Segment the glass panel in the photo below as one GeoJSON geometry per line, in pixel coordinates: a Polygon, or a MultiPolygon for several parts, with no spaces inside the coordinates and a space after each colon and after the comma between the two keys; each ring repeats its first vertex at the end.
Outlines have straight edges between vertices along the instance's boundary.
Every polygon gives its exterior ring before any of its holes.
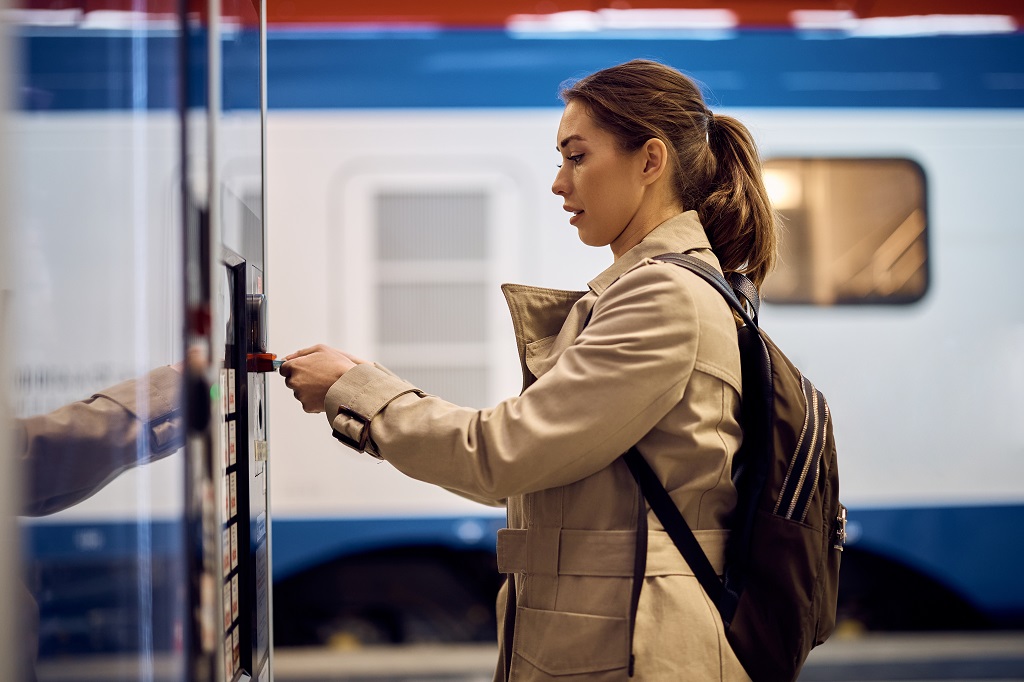
{"type": "Polygon", "coordinates": [[[771,303],[850,304],[889,304],[914,302],[923,296],[928,286],[927,235],[924,173],[918,165],[906,159],[848,159],[806,158],[798,159],[773,159],[765,162],[765,180],[773,203],[785,219],[778,268],[765,282],[765,299],[771,303]]]}
{"type": "Polygon", "coordinates": [[[268,490],[266,380],[248,360],[271,350],[266,347],[266,311],[263,161],[263,119],[261,85],[260,3],[252,0],[223,0],[220,6],[220,107],[209,107],[214,126],[212,140],[216,168],[213,231],[215,276],[221,291],[212,300],[226,303],[214,311],[214,320],[224,320],[223,331],[214,336],[214,362],[220,366],[224,401],[213,412],[213,422],[221,431],[217,484],[223,493],[217,533],[222,554],[216,577],[221,593],[219,633],[224,680],[268,680],[271,640],[270,532],[268,490]]]}
{"type": "Polygon", "coordinates": [[[17,101],[6,122],[12,167],[8,211],[11,254],[9,328],[16,458],[21,463],[22,499],[17,515],[23,542],[21,604],[15,649],[23,653],[24,679],[176,680],[186,678],[181,652],[186,620],[183,549],[182,302],[179,77],[181,35],[176,14],[167,14],[167,4],[137,0],[131,12],[67,10],[66,3],[32,3],[33,11],[14,14],[17,101]]]}
{"type": "MultiPolygon", "coordinates": [[[[0,553],[0,679],[22,679],[25,675],[18,667],[19,657],[27,664],[27,657],[19,656],[25,641],[13,635],[25,625],[18,610],[18,604],[24,600],[24,588],[20,576],[18,529],[15,514],[20,490],[17,479],[18,466],[11,437],[13,420],[7,402],[10,353],[9,344],[11,324],[9,315],[12,281],[11,273],[13,258],[10,240],[9,184],[14,173],[8,157],[10,142],[7,132],[13,89],[10,85],[14,70],[11,65],[13,50],[6,23],[0,20],[0,67],[0,546],[6,549],[0,553]]],[[[0,13],[8,12],[10,6],[7,0],[0,0],[0,13]]]]}

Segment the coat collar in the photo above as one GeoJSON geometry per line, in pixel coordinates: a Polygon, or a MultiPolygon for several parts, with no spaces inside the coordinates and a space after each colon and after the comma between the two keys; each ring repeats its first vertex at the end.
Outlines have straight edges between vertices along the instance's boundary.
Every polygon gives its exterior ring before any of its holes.
{"type": "Polygon", "coordinates": [[[644,260],[666,253],[677,253],[701,249],[711,249],[710,243],[695,211],[691,210],[674,216],[656,227],[638,244],[624,254],[589,283],[589,288],[599,295],[617,279],[644,260]]]}

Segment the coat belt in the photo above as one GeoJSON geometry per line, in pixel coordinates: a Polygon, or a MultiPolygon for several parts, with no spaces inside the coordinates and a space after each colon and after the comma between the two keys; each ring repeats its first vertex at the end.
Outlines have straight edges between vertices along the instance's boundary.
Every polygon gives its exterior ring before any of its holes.
{"type": "MultiPolygon", "coordinates": [[[[500,529],[498,533],[497,552],[498,570],[503,573],[522,573],[540,575],[563,575],[617,577],[629,577],[633,576],[636,532],[632,530],[618,530],[606,531],[558,529],[500,529]]],[[[666,531],[648,530],[648,551],[645,576],[694,575],[666,531]]],[[[725,548],[728,537],[728,530],[700,530],[693,533],[718,574],[724,571],[725,548]]]]}

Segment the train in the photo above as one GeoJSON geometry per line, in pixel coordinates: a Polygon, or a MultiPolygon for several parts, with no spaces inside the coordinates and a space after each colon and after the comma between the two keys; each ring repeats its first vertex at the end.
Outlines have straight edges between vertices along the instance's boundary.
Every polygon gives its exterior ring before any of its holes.
{"type": "MultiPolygon", "coordinates": [[[[580,245],[550,187],[559,158],[554,148],[562,82],[631,58],[656,58],[699,81],[711,108],[744,121],[759,145],[772,198],[784,219],[782,266],[767,284],[761,325],[827,396],[834,421],[842,499],[850,514],[840,593],[840,627],[847,630],[1024,627],[1024,589],[1015,569],[1024,558],[1024,352],[1024,313],[1016,275],[1024,237],[1018,198],[1024,145],[1024,33],[1011,17],[990,21],[904,17],[883,25],[854,19],[755,29],[732,25],[595,27],[585,14],[550,20],[522,18],[504,27],[440,27],[432,24],[272,25],[268,33],[267,195],[269,346],[280,355],[323,342],[375,360],[427,391],[463,405],[484,408],[520,391],[521,377],[500,283],[513,282],[579,290],[609,263],[609,253],[580,245]]],[[[282,381],[269,376],[275,645],[488,641],[494,635],[495,532],[505,524],[504,512],[404,477],[387,465],[339,446],[320,415],[304,414],[282,381]]],[[[26,89],[15,123],[45,142],[59,129],[108,143],[76,146],[74,154],[110,154],[111,139],[151,134],[160,139],[142,161],[160,165],[140,177],[138,168],[93,183],[143,183],[154,224],[174,221],[175,188],[164,172],[175,164],[171,114],[155,91],[141,131],[137,111],[117,101],[97,102],[65,81],[33,88],[34,68],[76,70],[89,30],[23,27],[26,49],[47,59],[28,63],[26,89]]],[[[97,563],[125,548],[113,530],[126,512],[101,495],[72,510],[27,524],[38,572],[58,571],[62,543],[94,543],[97,563]]],[[[173,515],[175,504],[162,484],[180,476],[171,457],[157,473],[130,472],[113,484],[128,490],[143,476],[154,497],[169,496],[154,516],[173,515]]],[[[226,160],[225,181],[237,197],[257,189],[254,157],[226,160]]],[[[39,142],[25,168],[60,168],[70,149],[39,142]]],[[[113,349],[91,349],[111,359],[103,376],[77,376],[75,390],[130,374],[113,349]]],[[[156,271],[175,243],[145,243],[156,271]]],[[[174,294],[155,288],[153,306],[174,310],[174,294]]],[[[146,357],[171,360],[180,349],[157,344],[146,357]]],[[[30,359],[15,371],[30,389],[34,374],[30,359]]],[[[181,321],[170,311],[162,324],[170,331],[181,321]]],[[[72,205],[53,205],[56,219],[72,205]]]]}
{"type": "MultiPolygon", "coordinates": [[[[776,204],[786,219],[783,267],[768,284],[762,325],[830,399],[838,446],[842,499],[850,508],[851,542],[844,556],[842,616],[849,626],[871,628],[968,627],[1021,622],[1024,594],[1013,584],[1016,524],[1024,518],[1019,410],[1022,404],[1021,325],[1024,306],[996,292],[1012,290],[1014,265],[1024,244],[1013,196],[1024,140],[1021,91],[997,85],[997,73],[1021,73],[1021,34],[857,38],[795,31],[719,38],[606,38],[497,34],[400,35],[371,39],[305,36],[282,45],[279,65],[296,91],[271,94],[268,148],[273,345],[287,352],[322,341],[374,359],[427,390],[458,403],[485,408],[520,389],[510,328],[497,285],[509,281],[578,290],[609,262],[609,254],[580,245],[550,188],[558,159],[553,150],[561,81],[634,57],[652,57],[681,68],[706,86],[710,107],[744,120],[761,147],[776,204]]],[[[319,416],[303,415],[280,384],[273,387],[277,448],[275,569],[278,581],[323,579],[317,595],[356,584],[340,544],[357,533],[356,557],[406,546],[470,549],[481,528],[489,546],[503,518],[336,446],[319,416]],[[339,545],[335,577],[320,557],[333,538],[339,545]]]]}

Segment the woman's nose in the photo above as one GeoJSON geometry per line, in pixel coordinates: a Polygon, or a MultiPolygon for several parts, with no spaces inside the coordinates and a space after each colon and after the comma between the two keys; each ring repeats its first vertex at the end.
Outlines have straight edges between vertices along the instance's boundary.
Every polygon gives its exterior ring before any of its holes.
{"type": "Polygon", "coordinates": [[[568,193],[568,187],[564,177],[564,173],[565,167],[559,168],[552,185],[551,190],[555,195],[564,196],[568,193]]]}

